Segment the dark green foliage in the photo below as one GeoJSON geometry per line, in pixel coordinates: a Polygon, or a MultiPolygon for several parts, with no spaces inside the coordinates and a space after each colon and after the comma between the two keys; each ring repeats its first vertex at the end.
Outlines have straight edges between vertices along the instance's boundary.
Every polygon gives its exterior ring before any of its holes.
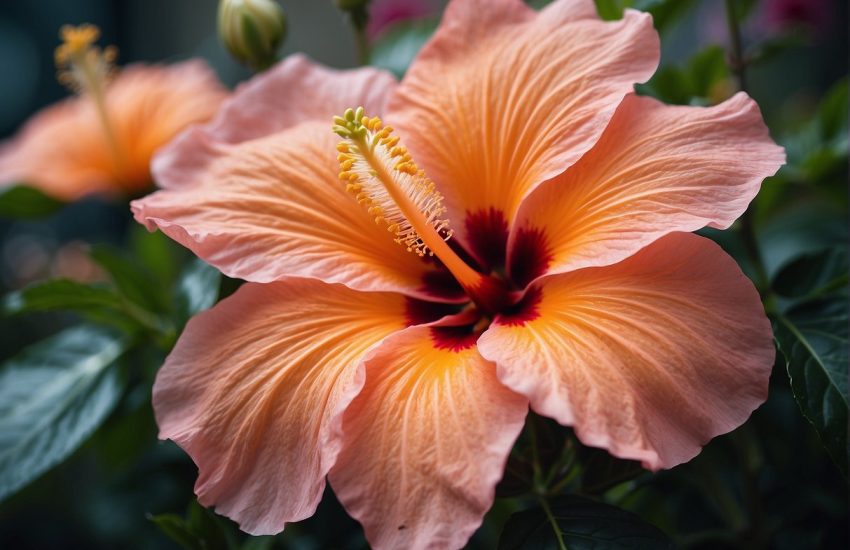
{"type": "Polygon", "coordinates": [[[24,185],[3,187],[0,191],[0,218],[37,218],[46,216],[53,213],[62,207],[64,203],[48,196],[36,188],[24,185]]]}
{"type": "Polygon", "coordinates": [[[122,295],[139,306],[149,311],[156,312],[162,312],[167,311],[169,307],[168,296],[162,286],[157,284],[152,274],[138,261],[122,251],[111,247],[101,246],[94,246],[91,251],[91,258],[103,268],[122,295]]]}
{"type": "Polygon", "coordinates": [[[604,503],[573,495],[557,497],[545,505],[549,510],[542,506],[513,514],[506,524],[498,546],[499,550],[530,550],[567,549],[574,550],[609,549],[632,549],[639,548],[648,550],[673,548],[672,544],[662,531],[633,514],[604,503]]]}
{"type": "Polygon", "coordinates": [[[728,91],[730,74],[724,49],[719,46],[713,46],[703,50],[696,55],[683,67],[666,66],[659,69],[649,82],[638,87],[642,93],[656,97],[667,103],[684,104],[708,104],[717,103],[716,99],[721,98],[728,91]]]}
{"type": "Polygon", "coordinates": [[[199,259],[194,259],[187,266],[177,282],[174,292],[174,302],[176,319],[181,327],[191,316],[210,307],[217,301],[221,274],[216,269],[199,259]]]}
{"type": "Polygon", "coordinates": [[[0,499],[4,498],[67,457],[98,427],[115,405],[122,392],[121,378],[115,364],[125,349],[126,342],[114,333],[94,327],[80,326],[68,330],[28,349],[4,365],[0,371],[0,499]]]}
{"type": "Polygon", "coordinates": [[[165,514],[148,516],[150,520],[168,537],[186,550],[227,550],[234,547],[229,542],[220,519],[193,500],[190,505],[185,517],[174,514],[165,514]]]}
{"type": "MultiPolygon", "coordinates": [[[[832,43],[817,44],[801,32],[766,32],[759,26],[766,1],[734,0],[735,16],[744,32],[742,56],[750,92],[758,102],[774,139],[786,149],[788,164],[765,182],[749,213],[758,252],[748,255],[742,222],[725,231],[706,229],[700,233],[718,242],[757,281],[779,347],[767,401],[739,429],[711,440],[696,458],[671,470],[656,472],[582,444],[571,429],[531,413],[510,456],[492,508],[467,547],[473,550],[497,548],[588,548],[785,549],[847,547],[848,383],[848,86],[846,78],[822,70],[839,49],[832,43]],[[784,70],[782,82],[761,82],[761,67],[773,64],[784,70]],[[816,76],[797,86],[807,66],[823,61],[816,76]]],[[[227,278],[159,232],[150,233],[130,219],[126,202],[114,207],[124,227],[104,224],[100,234],[70,237],[94,242],[91,255],[105,275],[97,282],[37,279],[33,284],[10,283],[1,306],[10,344],[0,378],[0,548],[171,548],[244,550],[338,548],[367,548],[361,527],[349,517],[328,488],[315,515],[274,537],[250,537],[232,522],[199,505],[191,494],[198,468],[174,443],[156,441],[157,428],[150,400],[155,376],[189,318],[230,294],[242,282],[227,278]]],[[[680,105],[714,105],[739,90],[730,63],[730,44],[705,41],[709,13],[724,25],[723,3],[688,0],[595,0],[601,17],[618,20],[627,8],[649,11],[662,38],[662,68],[638,92],[680,105]]],[[[0,191],[0,222],[10,238],[41,218],[54,251],[63,245],[62,233],[80,221],[51,222],[73,210],[31,187],[9,186],[0,191]]],[[[401,76],[437,27],[437,19],[396,23],[372,42],[371,63],[401,76]]],[[[245,39],[257,46],[258,28],[245,26],[245,39]]],[[[365,12],[359,2],[354,23],[365,25],[365,12]]],[[[549,1],[528,0],[537,9],[549,1]]]]}
{"type": "Polygon", "coordinates": [[[787,363],[787,369],[794,395],[803,413],[819,433],[824,446],[846,478],[850,453],[848,446],[848,364],[850,360],[848,336],[848,303],[846,299],[841,301],[824,301],[810,304],[785,316],[781,316],[776,326],[776,336],[787,363]]]}
{"type": "Polygon", "coordinates": [[[774,286],[778,294],[789,297],[787,309],[776,313],[775,332],[779,346],[785,358],[792,391],[803,413],[818,432],[824,445],[846,478],[850,457],[848,442],[848,382],[850,358],[848,336],[850,304],[847,291],[848,279],[848,261],[846,249],[830,249],[819,254],[805,256],[791,263],[777,276],[774,286]]]}

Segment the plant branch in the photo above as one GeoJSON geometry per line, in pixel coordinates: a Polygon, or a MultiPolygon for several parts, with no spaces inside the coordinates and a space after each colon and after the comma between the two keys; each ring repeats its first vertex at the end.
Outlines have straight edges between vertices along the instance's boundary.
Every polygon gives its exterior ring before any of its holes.
{"type": "Polygon", "coordinates": [[[539,501],[551,525],[558,543],[559,550],[567,550],[561,531],[545,497],[540,496],[539,501]]]}
{"type": "MultiPolygon", "coordinates": [[[[747,255],[754,270],[755,284],[763,298],[768,293],[770,281],[760,252],[755,232],[754,218],[755,214],[755,202],[752,202],[742,216],[740,220],[740,235],[747,255]]],[[[742,41],[738,15],[735,9],[738,0],[725,0],[725,8],[731,48],[729,55],[730,68],[737,79],[740,91],[747,92],[746,61],[743,54],[742,41]]]]}

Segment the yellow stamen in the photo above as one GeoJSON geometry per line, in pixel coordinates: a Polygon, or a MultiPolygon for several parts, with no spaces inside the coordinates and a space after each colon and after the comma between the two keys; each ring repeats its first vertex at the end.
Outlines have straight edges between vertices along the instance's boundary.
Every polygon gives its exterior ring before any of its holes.
{"type": "Polygon", "coordinates": [[[435,185],[415,163],[405,147],[398,144],[400,139],[392,134],[392,127],[383,127],[380,118],[364,116],[363,107],[346,110],[343,116],[334,117],[333,131],[344,139],[337,148],[344,153],[339,159],[341,168],[340,179],[348,181],[347,190],[355,195],[357,201],[366,207],[377,223],[386,225],[388,230],[395,235],[395,241],[420,256],[436,255],[464,287],[474,287],[480,283],[482,276],[466,264],[445,242],[452,234],[448,220],[440,217],[447,211],[442,204],[443,197],[437,190],[435,185]]]}
{"type": "Polygon", "coordinates": [[[91,98],[97,111],[106,140],[113,153],[113,160],[116,170],[120,173],[126,165],[126,158],[117,140],[105,103],[105,91],[107,83],[114,73],[114,62],[117,56],[117,48],[110,46],[102,50],[95,44],[101,33],[95,25],[84,24],[77,27],[66,25],[60,29],[60,37],[64,42],[55,49],[55,59],[58,70],[57,79],[77,94],[85,94],[91,98]]]}

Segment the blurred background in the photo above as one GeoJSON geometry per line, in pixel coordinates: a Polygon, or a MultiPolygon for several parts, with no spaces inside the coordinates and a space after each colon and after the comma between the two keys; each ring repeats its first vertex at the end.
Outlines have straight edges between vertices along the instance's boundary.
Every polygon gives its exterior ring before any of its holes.
{"type": "MultiPolygon", "coordinates": [[[[847,118],[848,7],[844,0],[752,0],[741,2],[743,42],[754,59],[748,68],[749,92],[759,103],[774,138],[788,149],[789,166],[765,184],[755,215],[764,260],[771,277],[804,255],[847,246],[847,118]]],[[[713,442],[694,462],[656,476],[639,476],[619,503],[661,527],[681,546],[696,548],[842,548],[847,542],[847,485],[793,400],[783,365],[773,377],[770,399],[741,430],[713,442]]],[[[149,382],[132,384],[102,428],[67,460],[0,504],[0,548],[178,548],[150,518],[173,513],[174,530],[190,520],[214,532],[204,547],[242,543],[231,524],[196,508],[187,515],[196,471],[190,460],[171,443],[158,442],[149,401],[149,382]]],[[[119,50],[119,64],[168,62],[194,57],[206,59],[230,88],[251,74],[230,58],[216,37],[216,3],[212,0],[3,0],[0,11],[0,139],[10,138],[33,113],[69,94],[55,79],[53,56],[61,24],[90,22],[102,28],[102,44],[116,44],[119,50]]],[[[167,243],[154,243],[132,220],[126,203],[88,198],[39,220],[0,219],[0,286],[5,294],[53,276],[88,281],[104,277],[87,255],[91,244],[146,247],[158,246],[185,261],[185,253],[167,243]]],[[[718,0],[635,2],[636,7],[652,7],[662,36],[662,69],[641,91],[672,103],[710,104],[734,94],[737,85],[728,65],[729,35],[723,3],[718,0]]],[[[355,66],[355,38],[347,17],[329,0],[282,0],[289,28],[282,55],[298,51],[334,68],[355,66]]],[[[373,62],[401,74],[445,5],[439,0],[375,0],[369,34],[375,46],[373,62]]],[[[289,528],[281,538],[256,540],[257,547],[306,548],[359,548],[365,545],[358,526],[343,513],[329,492],[315,517],[289,528]]],[[[72,315],[48,313],[0,318],[0,359],[9,359],[25,347],[75,320],[72,315]]],[[[517,504],[499,501],[471,547],[494,548],[503,520],[517,504]]],[[[710,233],[748,269],[746,256],[733,237],[710,233]]],[[[624,2],[600,1],[600,10],[614,10],[624,2]]],[[[149,364],[160,364],[161,352],[150,350],[149,364]]]]}

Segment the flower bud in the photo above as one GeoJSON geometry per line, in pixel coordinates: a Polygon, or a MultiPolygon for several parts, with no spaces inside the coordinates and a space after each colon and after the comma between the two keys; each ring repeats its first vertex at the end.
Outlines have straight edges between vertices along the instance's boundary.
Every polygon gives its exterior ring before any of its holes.
{"type": "Polygon", "coordinates": [[[220,0],[218,14],[218,30],[220,38],[230,53],[239,61],[255,69],[263,69],[274,63],[277,50],[286,35],[286,20],[284,12],[274,0],[220,0]]]}

